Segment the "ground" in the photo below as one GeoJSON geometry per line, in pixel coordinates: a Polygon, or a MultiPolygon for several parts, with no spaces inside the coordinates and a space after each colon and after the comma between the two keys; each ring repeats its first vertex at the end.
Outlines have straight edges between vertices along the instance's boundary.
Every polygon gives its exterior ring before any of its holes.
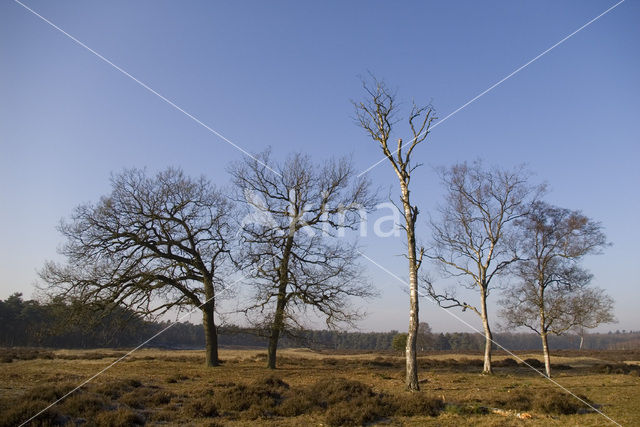
{"type": "MultiPolygon", "coordinates": [[[[479,375],[482,368],[481,355],[430,352],[419,357],[421,391],[415,394],[404,391],[404,362],[402,356],[391,353],[341,354],[289,348],[279,352],[279,368],[274,371],[265,368],[266,352],[259,350],[221,350],[222,366],[205,368],[203,351],[178,351],[143,349],[116,364],[37,418],[33,425],[89,425],[110,426],[144,424],[151,425],[267,426],[340,425],[442,426],[447,425],[510,426],[595,426],[614,424],[529,368],[502,353],[496,356],[497,367],[493,376],[479,375]]],[[[5,349],[0,352],[0,425],[19,425],[124,354],[121,350],[61,350],[5,349]]],[[[596,352],[563,352],[553,357],[555,381],[583,399],[621,425],[640,425],[640,351],[600,351],[596,352]]],[[[540,354],[521,352],[517,356],[539,366],[540,354]]]]}

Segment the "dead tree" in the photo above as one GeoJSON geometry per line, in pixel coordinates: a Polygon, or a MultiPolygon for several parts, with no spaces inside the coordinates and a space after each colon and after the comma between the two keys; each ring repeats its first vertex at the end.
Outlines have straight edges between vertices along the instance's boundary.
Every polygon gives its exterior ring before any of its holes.
{"type": "Polygon", "coordinates": [[[363,214],[376,204],[367,180],[355,178],[351,162],[345,159],[328,161],[319,165],[312,162],[309,157],[301,154],[293,154],[280,164],[273,164],[268,151],[255,157],[261,161],[248,158],[231,166],[230,170],[238,191],[238,199],[244,201],[245,215],[241,225],[241,243],[240,266],[251,274],[255,291],[255,301],[245,311],[250,318],[259,312],[259,318],[269,333],[267,366],[276,369],[276,356],[279,337],[288,329],[300,326],[300,316],[308,311],[324,319],[330,328],[342,323],[352,323],[363,315],[349,305],[352,297],[370,297],[375,293],[363,279],[362,270],[357,261],[358,253],[354,242],[340,235],[346,230],[357,227],[363,214]],[[264,164],[270,164],[280,175],[266,168],[264,164]]]}
{"type": "Polygon", "coordinates": [[[593,221],[578,212],[551,206],[543,202],[536,202],[526,216],[517,221],[520,230],[519,239],[522,244],[522,260],[517,263],[514,269],[520,283],[505,293],[505,297],[501,302],[501,315],[511,327],[528,327],[541,337],[547,376],[551,377],[551,365],[547,338],[549,334],[559,335],[574,328],[591,328],[614,320],[612,313],[613,301],[600,289],[587,287],[593,276],[579,266],[579,262],[585,255],[597,253],[606,245],[606,238],[599,223],[593,221]]]}
{"type": "Polygon", "coordinates": [[[426,281],[426,288],[429,295],[444,308],[460,307],[463,311],[469,309],[481,317],[485,338],[485,347],[483,373],[492,374],[491,353],[493,340],[488,314],[487,299],[493,286],[510,265],[519,259],[514,231],[515,221],[526,213],[527,201],[541,192],[543,187],[532,188],[527,182],[528,175],[521,167],[511,170],[485,169],[479,160],[470,166],[465,163],[441,170],[441,179],[446,191],[445,201],[439,209],[439,219],[431,221],[432,231],[432,249],[428,256],[440,266],[446,275],[458,279],[461,286],[476,290],[479,295],[479,306],[457,299],[455,292],[437,291],[430,281],[426,281]]]}
{"type": "Polygon", "coordinates": [[[420,164],[410,162],[415,148],[427,138],[432,122],[436,119],[432,106],[419,107],[414,103],[408,117],[408,124],[413,136],[407,144],[400,138],[395,149],[389,146],[391,136],[394,124],[397,123],[395,115],[397,109],[395,96],[384,83],[373,78],[372,83],[362,82],[367,97],[361,102],[354,102],[357,123],[379,146],[391,165],[399,181],[400,191],[401,211],[404,217],[404,228],[407,239],[407,255],[409,266],[409,285],[410,307],[409,325],[406,346],[406,388],[413,391],[419,390],[417,367],[417,339],[419,320],[418,274],[424,252],[423,248],[417,248],[415,230],[415,226],[419,212],[418,206],[411,204],[410,191],[410,184],[412,173],[420,164]]]}
{"type": "Polygon", "coordinates": [[[71,300],[75,303],[92,304],[102,307],[124,306],[144,315],[161,314],[173,308],[196,307],[202,311],[206,345],[206,366],[215,366],[219,364],[216,326],[214,317],[217,293],[226,286],[223,280],[228,256],[230,231],[229,220],[234,206],[206,178],[192,179],[179,170],[170,168],[150,178],[141,170],[127,170],[112,177],[112,192],[95,204],[85,204],[76,208],[69,221],[63,221],[59,228],[66,241],[60,252],[67,259],[65,264],[48,262],[39,274],[46,283],[46,293],[71,300]]]}

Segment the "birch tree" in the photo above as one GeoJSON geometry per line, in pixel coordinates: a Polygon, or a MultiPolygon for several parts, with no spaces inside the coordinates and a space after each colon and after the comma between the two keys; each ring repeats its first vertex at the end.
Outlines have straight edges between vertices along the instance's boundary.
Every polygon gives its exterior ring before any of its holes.
{"type": "Polygon", "coordinates": [[[436,290],[431,282],[426,281],[426,288],[429,295],[444,308],[458,307],[475,313],[481,318],[485,339],[483,373],[492,374],[491,355],[493,341],[487,301],[491,291],[500,277],[506,273],[509,266],[519,259],[517,251],[518,242],[515,235],[515,221],[525,215],[529,200],[540,193],[543,187],[533,187],[528,184],[528,175],[522,167],[511,170],[484,167],[481,161],[477,161],[470,165],[463,163],[441,170],[441,179],[445,189],[445,201],[439,208],[439,218],[431,219],[432,235],[432,249],[428,256],[438,264],[447,276],[457,279],[461,286],[477,291],[479,298],[478,303],[469,303],[457,297],[455,292],[436,290]]]}
{"type": "Polygon", "coordinates": [[[593,276],[580,266],[580,262],[586,255],[599,253],[607,243],[601,225],[578,212],[552,206],[542,202],[536,202],[526,216],[517,221],[520,231],[519,237],[522,244],[522,258],[514,269],[520,283],[507,291],[503,300],[501,314],[510,327],[527,327],[539,335],[542,342],[546,375],[551,376],[550,354],[547,338],[549,334],[560,335],[576,327],[591,328],[614,321],[612,311],[613,301],[602,289],[588,287],[593,276]]]}
{"type": "Polygon", "coordinates": [[[407,240],[407,253],[409,276],[409,293],[410,301],[409,325],[406,343],[406,389],[414,391],[419,390],[417,359],[417,338],[419,323],[419,309],[418,276],[424,252],[423,247],[417,248],[415,227],[419,212],[418,206],[412,204],[410,194],[410,185],[412,174],[420,164],[411,161],[415,148],[427,138],[431,125],[436,118],[432,106],[417,106],[414,102],[409,113],[408,122],[412,137],[407,143],[402,138],[398,138],[396,147],[391,146],[392,131],[397,121],[397,103],[395,94],[388,89],[384,82],[374,79],[371,83],[363,82],[365,93],[365,100],[354,103],[357,123],[379,147],[391,166],[399,181],[401,206],[399,207],[404,217],[404,228],[407,240]]]}

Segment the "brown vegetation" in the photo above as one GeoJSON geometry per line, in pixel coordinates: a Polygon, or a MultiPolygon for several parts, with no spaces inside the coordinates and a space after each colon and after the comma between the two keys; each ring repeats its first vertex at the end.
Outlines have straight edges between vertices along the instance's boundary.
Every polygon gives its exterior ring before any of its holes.
{"type": "MultiPolygon", "coordinates": [[[[117,365],[39,416],[33,425],[74,425],[81,424],[101,426],[194,424],[199,425],[368,425],[380,423],[394,425],[456,425],[472,423],[476,425],[502,425],[506,416],[510,425],[519,425],[523,416],[530,425],[568,424],[597,425],[606,420],[583,403],[562,391],[512,357],[498,358],[494,366],[496,374],[489,379],[475,373],[483,361],[480,355],[432,355],[417,359],[424,373],[421,379],[424,391],[415,393],[400,392],[404,379],[403,358],[386,355],[327,355],[307,351],[283,350],[282,368],[273,375],[264,368],[264,353],[257,351],[223,351],[222,356],[227,361],[213,372],[201,365],[203,355],[196,352],[177,352],[141,350],[131,362],[117,365]]],[[[67,357],[23,360],[19,351],[13,351],[19,356],[0,373],[0,382],[7,387],[0,397],[0,426],[21,424],[111,361],[90,356],[86,359],[67,357]]],[[[559,371],[557,380],[618,422],[629,424],[635,419],[635,402],[640,395],[639,366],[610,360],[574,356],[556,358],[569,369],[559,371]]],[[[521,354],[522,358],[532,363],[531,355],[521,354]]],[[[76,356],[91,352],[77,351],[76,356]]],[[[104,352],[115,356],[119,352],[104,352]]]]}

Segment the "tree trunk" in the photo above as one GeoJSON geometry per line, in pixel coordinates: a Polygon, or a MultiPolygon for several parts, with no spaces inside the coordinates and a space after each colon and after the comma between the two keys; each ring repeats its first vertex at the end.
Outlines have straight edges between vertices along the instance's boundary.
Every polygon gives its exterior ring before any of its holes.
{"type": "Polygon", "coordinates": [[[276,308],[269,338],[267,360],[267,367],[271,369],[276,369],[276,356],[279,337],[284,327],[284,315],[286,304],[286,293],[288,282],[288,265],[289,259],[293,245],[293,234],[296,230],[292,228],[286,242],[282,258],[279,269],[279,277],[278,292],[276,308]]]}
{"type": "Polygon", "coordinates": [[[410,297],[410,315],[408,332],[406,346],[406,386],[407,390],[418,391],[419,387],[417,367],[417,337],[419,325],[418,271],[416,251],[415,230],[415,218],[410,204],[408,187],[405,185],[401,186],[407,237],[408,248],[410,297]]]}
{"type": "Polygon", "coordinates": [[[205,362],[206,366],[213,367],[219,365],[217,331],[214,318],[215,307],[214,290],[212,280],[206,279],[203,282],[205,301],[201,308],[203,315],[203,323],[205,339],[205,362]]]}
{"type": "Polygon", "coordinates": [[[219,365],[217,334],[217,329],[214,320],[214,306],[210,301],[204,305],[202,309],[203,317],[203,322],[205,338],[205,360],[206,366],[214,367],[219,365]]]}
{"type": "MultiPolygon", "coordinates": [[[[419,386],[417,368],[417,331],[419,322],[418,309],[419,311],[417,288],[417,277],[414,284],[410,280],[410,315],[409,324],[406,347],[406,388],[409,390],[415,391],[419,390],[419,386]]],[[[412,272],[412,276],[417,276],[416,272],[412,272]]]]}
{"type": "Polygon", "coordinates": [[[584,328],[580,328],[579,333],[580,340],[579,343],[579,350],[581,350],[583,349],[584,339],[584,328]]]}
{"type": "Polygon", "coordinates": [[[268,347],[267,367],[271,369],[276,369],[276,356],[279,337],[284,325],[284,315],[286,291],[286,283],[280,283],[277,303],[269,338],[268,347]]]}
{"type": "Polygon", "coordinates": [[[547,330],[546,319],[545,312],[546,314],[544,297],[545,293],[545,287],[541,278],[539,282],[539,305],[540,327],[540,334],[542,342],[545,367],[547,377],[551,378],[551,369],[547,337],[548,335],[547,330]]]}
{"type": "Polygon", "coordinates": [[[547,333],[543,330],[542,329],[541,336],[543,348],[543,352],[545,365],[545,369],[547,377],[551,378],[551,368],[550,357],[547,339],[547,333]]]}
{"type": "Polygon", "coordinates": [[[584,339],[584,335],[581,334],[580,337],[579,346],[579,350],[582,350],[583,348],[584,339]]]}
{"type": "Polygon", "coordinates": [[[481,315],[485,337],[485,344],[484,359],[483,374],[491,374],[493,373],[491,361],[492,342],[492,335],[488,319],[488,315],[486,301],[487,296],[486,287],[481,289],[481,315]]]}

